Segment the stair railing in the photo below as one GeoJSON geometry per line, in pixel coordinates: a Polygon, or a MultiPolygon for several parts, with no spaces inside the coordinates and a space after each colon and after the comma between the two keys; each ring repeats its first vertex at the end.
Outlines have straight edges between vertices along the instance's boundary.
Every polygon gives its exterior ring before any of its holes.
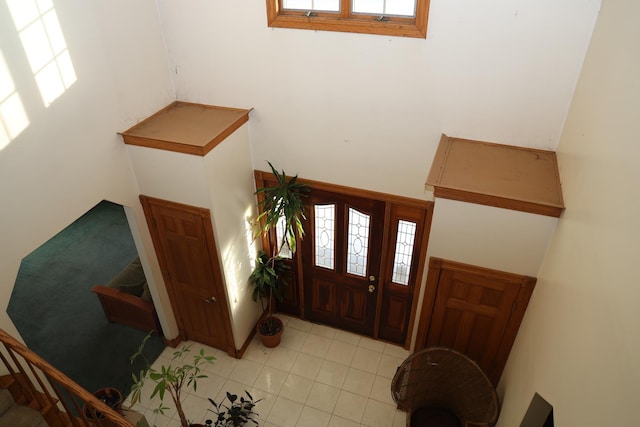
{"type": "Polygon", "coordinates": [[[73,381],[2,329],[0,329],[0,341],[4,346],[0,350],[0,358],[11,380],[8,388],[26,401],[21,404],[26,404],[39,411],[44,417],[50,427],[136,427],[133,423],[129,421],[120,413],[110,407],[73,381]]]}

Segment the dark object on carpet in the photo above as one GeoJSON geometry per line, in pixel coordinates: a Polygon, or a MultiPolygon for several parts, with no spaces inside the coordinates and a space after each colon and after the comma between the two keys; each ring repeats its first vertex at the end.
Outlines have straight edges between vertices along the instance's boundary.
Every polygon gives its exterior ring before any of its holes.
{"type": "Polygon", "coordinates": [[[410,425],[431,425],[421,418],[422,424],[414,424],[413,414],[420,409],[430,408],[426,415],[435,417],[436,426],[456,426],[455,420],[462,425],[493,426],[497,420],[500,410],[497,394],[494,386],[477,363],[465,355],[452,349],[443,347],[429,347],[411,354],[399,367],[391,383],[391,395],[401,409],[407,410],[410,425]],[[451,413],[452,417],[447,418],[444,413],[451,413]]]}
{"type": "Polygon", "coordinates": [[[153,330],[155,335],[162,335],[162,332],[143,269],[138,256],[113,279],[106,286],[96,285],[91,289],[96,295],[102,306],[105,316],[109,322],[122,324],[148,332],[153,330]]]}
{"type": "MultiPolygon", "coordinates": [[[[108,323],[104,316],[100,303],[91,289],[96,284],[107,283],[119,273],[137,254],[123,207],[104,200],[51,239],[23,259],[12,294],[7,311],[28,347],[84,388],[91,392],[107,387],[116,387],[126,396],[130,390],[132,382],[129,358],[136,350],[147,332],[121,325],[108,323]]],[[[161,338],[153,337],[146,348],[148,358],[155,360],[165,347],[161,338]]]]}

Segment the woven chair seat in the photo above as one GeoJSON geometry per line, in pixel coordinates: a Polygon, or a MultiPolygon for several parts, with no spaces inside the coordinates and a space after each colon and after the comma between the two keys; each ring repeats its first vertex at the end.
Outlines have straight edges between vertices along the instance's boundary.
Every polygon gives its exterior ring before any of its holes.
{"type": "Polygon", "coordinates": [[[443,427],[456,426],[493,426],[497,420],[500,409],[496,389],[481,368],[473,360],[461,353],[446,347],[431,347],[419,351],[409,356],[398,369],[392,381],[391,387],[392,397],[399,407],[408,412],[407,425],[443,427]]]}

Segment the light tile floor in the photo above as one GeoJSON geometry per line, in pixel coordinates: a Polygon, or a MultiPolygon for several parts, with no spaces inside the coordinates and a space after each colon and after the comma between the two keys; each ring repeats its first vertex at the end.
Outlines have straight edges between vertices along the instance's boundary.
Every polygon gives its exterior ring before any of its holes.
{"type": "MultiPolygon", "coordinates": [[[[198,381],[197,391],[190,393],[184,401],[183,407],[191,422],[200,422],[213,418],[207,398],[210,397],[217,401],[223,397],[226,391],[242,395],[246,389],[256,399],[264,399],[255,407],[260,425],[266,427],[302,426],[307,427],[323,426],[338,427],[362,426],[399,427],[407,425],[405,412],[397,410],[390,393],[390,384],[396,369],[410,353],[401,347],[283,315],[278,315],[286,325],[281,344],[274,349],[264,348],[258,337],[254,338],[242,359],[235,359],[223,352],[194,342],[192,350],[197,351],[202,347],[217,358],[214,363],[206,367],[207,378],[198,381]]],[[[164,415],[155,415],[152,410],[157,407],[158,399],[151,401],[147,398],[133,409],[145,414],[150,426],[173,427],[179,424],[170,398],[165,395],[165,404],[172,408],[164,415]]],[[[169,364],[175,349],[168,347],[154,364],[169,364]]]]}

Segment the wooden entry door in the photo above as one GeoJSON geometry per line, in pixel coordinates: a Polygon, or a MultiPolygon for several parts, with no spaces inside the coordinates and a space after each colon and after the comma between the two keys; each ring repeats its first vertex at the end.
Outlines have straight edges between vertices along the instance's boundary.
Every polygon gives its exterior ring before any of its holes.
{"type": "Polygon", "coordinates": [[[493,383],[497,385],[523,317],[535,284],[536,278],[503,272],[435,258],[431,258],[416,346],[416,350],[431,346],[444,346],[452,348],[465,354],[477,362],[493,383]]]}
{"type": "Polygon", "coordinates": [[[209,210],[148,197],[140,196],[164,278],[181,335],[185,339],[199,342],[226,351],[231,355],[235,355],[235,348],[231,332],[231,327],[225,289],[222,278],[209,210]]]}
{"type": "Polygon", "coordinates": [[[385,206],[384,202],[317,190],[313,190],[309,197],[308,223],[304,226],[308,236],[303,241],[302,247],[305,309],[306,318],[353,332],[369,335],[373,334],[376,315],[376,302],[381,261],[383,227],[385,206]]]}

